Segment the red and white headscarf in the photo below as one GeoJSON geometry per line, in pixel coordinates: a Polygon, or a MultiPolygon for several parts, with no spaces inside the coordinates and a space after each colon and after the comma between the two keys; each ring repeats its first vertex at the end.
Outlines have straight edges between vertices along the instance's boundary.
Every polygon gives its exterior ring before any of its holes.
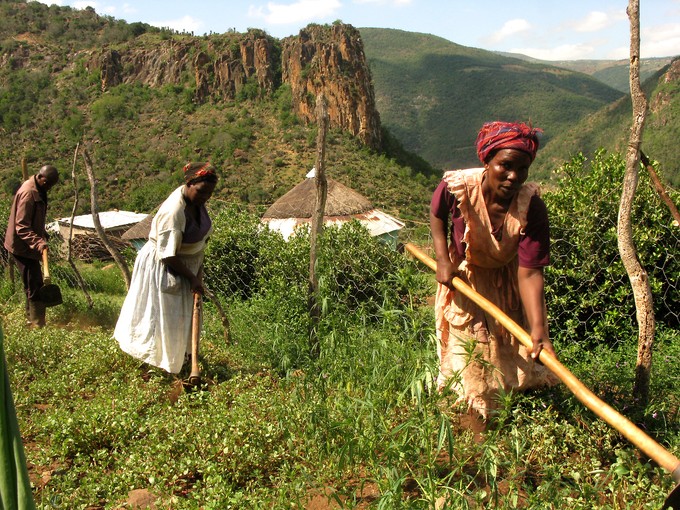
{"type": "Polygon", "coordinates": [[[194,162],[186,164],[183,168],[185,183],[190,184],[205,180],[211,176],[217,177],[215,168],[208,162],[194,162]]]}
{"type": "Polygon", "coordinates": [[[513,149],[520,150],[529,154],[532,162],[535,158],[539,145],[538,133],[542,133],[542,130],[529,126],[523,123],[515,123],[499,121],[485,123],[478,134],[476,142],[477,153],[480,160],[484,165],[487,161],[490,152],[502,149],[513,149]]]}

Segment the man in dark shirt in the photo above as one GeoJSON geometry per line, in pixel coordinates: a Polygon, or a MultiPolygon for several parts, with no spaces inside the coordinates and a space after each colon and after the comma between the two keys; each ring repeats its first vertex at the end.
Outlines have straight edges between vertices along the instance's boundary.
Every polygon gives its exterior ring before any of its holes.
{"type": "Polygon", "coordinates": [[[15,195],[9,217],[4,246],[13,257],[22,276],[22,281],[26,295],[26,310],[30,325],[34,327],[43,327],[45,323],[45,316],[46,304],[38,299],[38,293],[43,284],[43,278],[40,263],[43,251],[47,249],[47,235],[45,226],[47,210],[47,193],[59,180],[58,170],[52,165],[45,165],[38,172],[23,183],[15,195]]]}

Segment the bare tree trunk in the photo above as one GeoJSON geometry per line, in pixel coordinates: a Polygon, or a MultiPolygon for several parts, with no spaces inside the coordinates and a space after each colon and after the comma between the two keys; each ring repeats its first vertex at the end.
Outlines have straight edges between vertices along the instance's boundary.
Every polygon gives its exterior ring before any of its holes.
{"type": "Polygon", "coordinates": [[[639,0],[630,0],[627,10],[630,22],[631,39],[630,48],[630,84],[633,109],[633,120],[626,158],[626,167],[620,204],[617,229],[619,253],[630,280],[634,296],[639,332],[638,349],[633,396],[640,407],[644,407],[648,402],[653,343],[655,330],[652,295],[647,273],[639,261],[634,243],[631,216],[634,197],[638,183],[639,155],[642,135],[648,104],[641,87],[639,74],[640,58],[639,51],[640,43],[639,0]]]}
{"type": "Polygon", "coordinates": [[[640,155],[641,161],[647,170],[651,178],[653,185],[659,196],[668,207],[676,223],[676,226],[680,226],[680,213],[668,194],[653,166],[645,154],[641,150],[640,155]]]}
{"type": "Polygon", "coordinates": [[[69,234],[67,244],[67,260],[73,270],[79,285],[85,296],[88,303],[88,308],[93,309],[93,301],[87,289],[84,281],[72,258],[73,223],[79,200],[77,177],[75,171],[80,142],[78,143],[74,152],[72,171],[72,177],[74,189],[74,202],[70,219],[69,230],[69,234]]]}
{"type": "Polygon", "coordinates": [[[83,152],[83,156],[85,163],[87,172],[91,187],[91,205],[93,221],[96,231],[102,242],[114,259],[123,274],[126,284],[126,289],[129,290],[131,277],[127,264],[116,248],[110,243],[106,234],[100,223],[98,213],[98,203],[96,183],[90,157],[86,148],[83,152]]]}
{"type": "Polygon", "coordinates": [[[308,297],[308,306],[310,317],[310,354],[315,359],[320,353],[320,346],[318,334],[318,327],[320,316],[318,278],[316,271],[317,253],[318,249],[317,245],[318,237],[322,233],[327,193],[327,182],[325,174],[325,154],[326,138],[329,121],[328,117],[326,97],[321,92],[316,98],[318,131],[317,138],[317,154],[315,170],[316,194],[316,204],[311,226],[310,249],[310,263],[308,297]]]}

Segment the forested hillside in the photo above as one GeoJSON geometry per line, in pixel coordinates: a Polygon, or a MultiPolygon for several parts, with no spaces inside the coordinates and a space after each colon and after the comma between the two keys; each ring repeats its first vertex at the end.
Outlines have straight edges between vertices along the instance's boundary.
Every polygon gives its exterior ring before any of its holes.
{"type": "MultiPolygon", "coordinates": [[[[532,62],[555,66],[586,74],[624,93],[629,93],[629,63],[627,59],[623,60],[570,60],[544,61],[520,54],[499,52],[499,54],[532,62]]],[[[640,61],[640,76],[642,81],[645,81],[673,61],[673,57],[647,58],[642,57],[640,61]]]]}
{"type": "MultiPolygon", "coordinates": [[[[680,58],[671,64],[661,69],[647,80],[643,88],[649,101],[649,109],[646,120],[641,149],[650,159],[659,163],[659,170],[665,182],[677,187],[680,183],[680,153],[675,149],[680,135],[680,58]]],[[[632,109],[630,97],[626,96],[588,117],[582,122],[557,135],[536,160],[536,170],[544,174],[548,174],[560,166],[563,162],[580,151],[591,158],[599,147],[614,152],[625,153],[632,121],[632,109]]]]}
{"type": "MultiPolygon", "coordinates": [[[[196,37],[98,15],[93,9],[80,10],[37,3],[5,2],[0,5],[0,109],[3,133],[0,143],[0,156],[5,160],[3,193],[8,196],[20,180],[20,159],[25,158],[32,172],[45,161],[54,161],[66,174],[66,185],[57,188],[54,214],[69,212],[69,178],[73,152],[78,141],[91,152],[101,186],[102,206],[148,211],[179,181],[179,170],[188,159],[210,159],[224,170],[217,195],[219,199],[267,206],[301,180],[315,162],[316,128],[300,116],[299,97],[280,77],[280,54],[283,43],[261,33],[243,34],[230,33],[196,37]],[[265,87],[251,79],[229,94],[204,96],[205,81],[197,82],[189,67],[173,76],[171,81],[155,81],[133,59],[119,70],[122,81],[110,84],[99,63],[105,55],[145,54],[150,66],[159,55],[168,60],[180,47],[188,59],[230,51],[250,37],[268,41],[275,63],[271,83],[265,87]]],[[[585,116],[616,100],[621,94],[584,75],[543,64],[533,64],[475,49],[462,47],[435,37],[392,30],[364,29],[360,32],[371,71],[382,131],[380,148],[368,148],[344,129],[331,129],[327,154],[329,175],[369,197],[375,204],[400,217],[427,220],[426,203],[442,167],[477,165],[473,141],[480,124],[491,118],[521,118],[545,129],[543,145],[550,148],[552,138],[574,126],[581,126],[585,116]]],[[[300,78],[314,83],[306,74],[315,67],[300,69],[300,78]]]]}
{"type": "MultiPolygon", "coordinates": [[[[383,124],[410,148],[437,167],[458,167],[477,164],[473,143],[477,127],[490,118],[530,120],[545,131],[541,149],[532,169],[534,178],[545,181],[554,179],[554,170],[580,152],[590,156],[600,147],[619,153],[626,147],[632,113],[628,87],[628,62],[604,61],[574,61],[544,62],[521,55],[498,54],[461,46],[431,35],[383,29],[363,28],[361,32],[375,81],[376,97],[383,124]]],[[[641,72],[650,106],[643,141],[643,150],[653,160],[658,161],[665,181],[675,186],[680,185],[680,157],[674,148],[680,128],[677,61],[672,58],[642,59],[641,72]]]]}
{"type": "MultiPolygon", "coordinates": [[[[48,160],[60,167],[65,183],[55,189],[53,214],[62,215],[70,211],[72,191],[69,177],[76,143],[91,153],[100,187],[101,207],[150,211],[180,180],[182,167],[188,159],[210,159],[223,172],[216,198],[256,205],[268,205],[304,178],[316,159],[316,127],[301,116],[309,96],[282,82],[280,60],[282,43],[256,31],[246,34],[231,33],[205,37],[178,34],[98,16],[91,8],[81,11],[36,3],[1,3],[0,104],[4,134],[0,143],[0,155],[5,163],[3,192],[7,198],[21,179],[20,160],[25,157],[31,172],[48,160]],[[232,70],[244,67],[243,52],[259,41],[268,46],[271,77],[260,83],[256,68],[251,76],[224,77],[203,64],[232,58],[232,70]]],[[[402,150],[398,141],[386,133],[378,150],[369,147],[347,130],[336,127],[328,135],[327,166],[328,174],[369,197],[375,204],[400,217],[425,218],[427,198],[436,180],[433,169],[421,159],[402,150]]],[[[337,45],[343,44],[344,33],[352,27],[311,27],[321,37],[335,37],[337,45]]],[[[317,83],[310,65],[298,77],[289,71],[289,79],[317,83]]],[[[335,89],[336,108],[356,106],[342,103],[335,89]]],[[[344,62],[342,66],[364,65],[358,53],[356,62],[344,62]]],[[[83,202],[81,213],[90,205],[83,202]]]]}
{"type": "Polygon", "coordinates": [[[478,163],[474,148],[476,133],[483,122],[495,119],[528,121],[544,130],[543,145],[548,146],[553,137],[572,126],[578,125],[585,117],[622,97],[622,93],[586,75],[543,63],[533,63],[478,49],[461,46],[436,36],[386,29],[360,28],[375,83],[376,99],[382,121],[408,149],[416,152],[435,166],[448,168],[474,165],[478,163]]]}

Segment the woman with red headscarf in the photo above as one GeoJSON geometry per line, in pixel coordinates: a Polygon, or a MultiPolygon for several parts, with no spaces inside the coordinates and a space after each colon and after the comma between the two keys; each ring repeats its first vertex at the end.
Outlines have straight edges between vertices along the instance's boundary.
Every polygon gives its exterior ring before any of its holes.
{"type": "Polygon", "coordinates": [[[432,199],[430,215],[431,230],[437,262],[436,326],[440,366],[438,385],[440,391],[450,387],[470,409],[486,419],[495,407],[499,391],[518,390],[554,384],[558,380],[536,360],[542,349],[555,353],[549,338],[544,292],[543,268],[550,263],[549,228],[547,211],[536,184],[525,182],[539,145],[538,130],[523,124],[496,121],[484,124],[477,137],[477,152],[483,167],[446,172],[432,199]],[[490,315],[451,287],[451,279],[458,276],[530,332],[534,348],[530,352],[514,338],[490,315]]]}
{"type": "Polygon", "coordinates": [[[205,246],[212,229],[212,223],[205,206],[214,191],[218,178],[214,167],[209,162],[188,163],[183,169],[185,184],[176,189],[161,205],[151,224],[148,241],[140,251],[135,262],[130,287],[114,331],[114,336],[123,351],[149,364],[173,373],[180,372],[187,353],[191,353],[191,325],[194,293],[203,293],[202,272],[205,246]]]}

